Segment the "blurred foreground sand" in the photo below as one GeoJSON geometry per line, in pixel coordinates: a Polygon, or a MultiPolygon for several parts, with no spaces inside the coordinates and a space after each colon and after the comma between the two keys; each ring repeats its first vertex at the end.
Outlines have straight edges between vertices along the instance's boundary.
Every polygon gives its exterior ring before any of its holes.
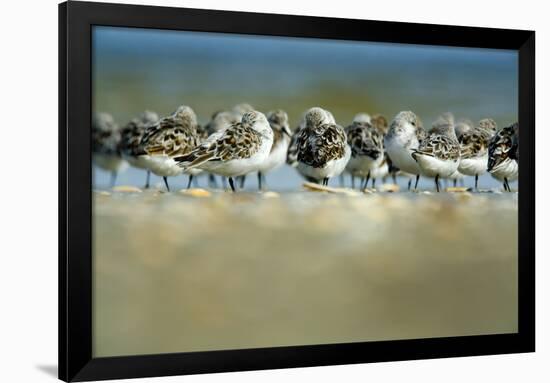
{"type": "Polygon", "coordinates": [[[262,347],[517,332],[517,194],[450,194],[381,193],[353,196],[306,192],[275,194],[213,192],[204,198],[177,193],[143,192],[94,192],[94,356],[105,356],[262,347]]]}

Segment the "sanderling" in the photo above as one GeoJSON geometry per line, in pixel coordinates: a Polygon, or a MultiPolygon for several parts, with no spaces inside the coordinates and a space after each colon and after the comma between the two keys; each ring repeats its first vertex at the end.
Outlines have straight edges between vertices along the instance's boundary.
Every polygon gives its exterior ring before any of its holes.
{"type": "Polygon", "coordinates": [[[142,139],[147,128],[157,122],[159,118],[155,112],[145,111],[143,114],[136,118],[132,119],[129,123],[125,125],[121,131],[121,139],[119,147],[122,157],[131,165],[137,168],[146,170],[146,179],[145,188],[149,188],[150,175],[150,171],[147,167],[147,161],[145,161],[138,155],[138,151],[142,139]]]}
{"type": "Polygon", "coordinates": [[[404,172],[416,176],[415,189],[417,188],[421,171],[419,166],[411,155],[412,151],[418,148],[420,142],[426,137],[426,133],[423,127],[421,120],[411,111],[400,111],[393,120],[387,133],[384,138],[384,146],[391,160],[392,164],[404,172]]]}
{"type": "Polygon", "coordinates": [[[450,178],[457,171],[460,160],[460,145],[456,137],[453,121],[438,119],[434,124],[428,136],[422,140],[418,148],[413,150],[412,156],[419,165],[422,174],[431,177],[435,177],[436,190],[440,192],[439,178],[450,178]]]}
{"type": "MultiPolygon", "coordinates": [[[[496,130],[496,123],[490,119],[485,119],[480,121],[477,127],[468,129],[457,136],[460,144],[460,161],[458,169],[461,174],[475,177],[475,190],[478,190],[478,182],[479,176],[483,174],[487,171],[488,153],[488,148],[489,142],[496,130]]],[[[455,126],[455,133],[457,131],[455,126]]]]}
{"type": "Polygon", "coordinates": [[[297,147],[298,145],[297,158],[298,162],[297,169],[304,177],[311,180],[322,181],[323,185],[327,185],[330,178],[338,175],[344,170],[351,155],[351,150],[347,142],[346,134],[343,128],[335,123],[329,122],[332,115],[320,107],[310,108],[305,117],[305,127],[301,130],[297,139],[297,147]]]}
{"type": "MultiPolygon", "coordinates": [[[[386,177],[390,174],[395,185],[397,182],[396,177],[399,169],[392,163],[384,147],[384,159],[377,169],[373,172],[371,172],[371,177],[373,181],[373,188],[376,179],[381,178],[385,182],[386,177]]],[[[378,113],[371,116],[371,125],[375,128],[385,136],[388,132],[389,128],[388,123],[386,117],[378,113]]],[[[409,190],[410,188],[410,181],[409,183],[409,190]]]]}
{"type": "Polygon", "coordinates": [[[251,111],[244,114],[240,122],[232,125],[226,129],[210,135],[201,145],[191,152],[185,155],[176,157],[175,160],[181,168],[187,171],[197,168],[216,174],[228,177],[231,188],[235,192],[233,177],[240,176],[251,172],[258,171],[269,155],[273,142],[273,131],[265,115],[257,111],[251,111]]]}
{"type": "MultiPolygon", "coordinates": [[[[168,184],[167,177],[172,176],[176,176],[182,174],[183,170],[173,158],[179,156],[189,153],[199,145],[201,141],[201,134],[196,115],[190,107],[182,105],[171,115],[162,118],[158,122],[147,129],[142,139],[141,144],[137,152],[142,161],[146,164],[147,168],[157,175],[163,177],[167,190],[170,190],[168,184]]],[[[189,179],[188,187],[190,186],[194,173],[189,173],[189,179]]]]}
{"type": "Polygon", "coordinates": [[[383,138],[383,134],[374,127],[368,122],[360,122],[354,119],[351,125],[345,128],[347,138],[347,142],[351,149],[351,156],[346,166],[346,170],[353,176],[358,176],[362,178],[362,189],[366,188],[372,172],[382,164],[384,157],[383,138]]]}
{"type": "Polygon", "coordinates": [[[508,181],[513,181],[517,179],[519,174],[519,125],[517,122],[510,126],[505,127],[496,133],[489,143],[488,154],[488,160],[487,169],[493,177],[503,182],[505,191],[511,191],[508,181]]]}
{"type": "MultiPolygon", "coordinates": [[[[227,111],[223,110],[221,111],[215,112],[212,116],[210,121],[204,126],[208,136],[214,133],[225,130],[233,124],[240,122],[242,116],[233,111],[227,111]]],[[[208,177],[209,186],[217,188],[217,183],[214,174],[210,173],[209,172],[208,177]]],[[[224,189],[226,186],[226,181],[225,177],[220,177],[222,178],[222,182],[224,189]]]]}
{"type": "MultiPolygon", "coordinates": [[[[299,124],[293,132],[292,134],[287,153],[287,164],[292,167],[296,168],[298,164],[297,156],[298,150],[297,141],[301,131],[306,125],[306,116],[309,111],[313,109],[313,107],[303,114],[299,124]]],[[[331,113],[323,109],[325,116],[324,123],[335,123],[335,119],[331,113]]]]}
{"type": "Polygon", "coordinates": [[[258,172],[258,186],[261,191],[262,187],[262,180],[265,184],[265,173],[278,167],[284,164],[286,160],[287,152],[290,141],[291,135],[289,127],[288,116],[286,112],[282,110],[275,110],[267,113],[267,119],[273,131],[273,143],[267,160],[263,163],[258,172]]]}
{"type": "Polygon", "coordinates": [[[111,172],[111,187],[115,185],[117,173],[127,167],[127,162],[121,157],[119,149],[121,138],[121,131],[111,115],[107,113],[96,113],[93,117],[91,127],[92,134],[91,134],[93,158],[94,163],[101,168],[107,171],[111,172]]]}
{"type": "MultiPolygon", "coordinates": [[[[218,131],[224,129],[225,129],[235,122],[241,122],[242,117],[245,113],[250,111],[254,111],[254,107],[246,102],[245,102],[234,105],[231,110],[227,112],[225,111],[220,114],[221,120],[214,128],[218,131]]],[[[241,189],[244,188],[244,184],[246,179],[246,175],[235,177],[241,189]]],[[[212,186],[216,184],[214,175],[210,174],[209,177],[209,182],[212,186]]],[[[221,176],[224,189],[226,186],[226,177],[221,176]]],[[[213,133],[212,129],[209,129],[209,134],[213,133]]]]}

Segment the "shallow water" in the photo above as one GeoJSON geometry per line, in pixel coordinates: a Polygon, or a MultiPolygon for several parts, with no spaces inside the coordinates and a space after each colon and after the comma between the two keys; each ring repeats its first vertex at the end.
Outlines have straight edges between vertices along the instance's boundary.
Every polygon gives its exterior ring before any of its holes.
{"type": "Polygon", "coordinates": [[[353,196],[300,191],[284,193],[233,193],[214,191],[206,198],[153,190],[140,193],[94,192],[94,356],[105,356],[398,339],[517,332],[517,193],[445,193],[439,194],[381,193],[353,196]]]}

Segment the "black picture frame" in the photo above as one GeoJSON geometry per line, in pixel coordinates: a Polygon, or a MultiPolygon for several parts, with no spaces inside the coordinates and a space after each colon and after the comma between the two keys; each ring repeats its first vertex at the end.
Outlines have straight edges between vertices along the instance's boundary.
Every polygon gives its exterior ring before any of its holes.
{"type": "Polygon", "coordinates": [[[535,175],[535,31],[528,31],[329,18],[145,6],[70,1],[59,4],[59,378],[66,381],[81,381],[282,368],[496,354],[531,352],[535,350],[535,175]],[[514,334],[468,336],[251,349],[97,358],[92,358],[92,180],[90,125],[92,107],[91,86],[91,30],[94,25],[266,35],[485,48],[511,49],[519,51],[519,118],[522,162],[519,179],[518,312],[518,332],[514,334]]]}

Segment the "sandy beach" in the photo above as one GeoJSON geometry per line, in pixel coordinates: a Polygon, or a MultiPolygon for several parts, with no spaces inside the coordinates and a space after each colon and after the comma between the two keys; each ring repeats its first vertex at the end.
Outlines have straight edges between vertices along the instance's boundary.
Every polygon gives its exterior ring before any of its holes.
{"type": "Polygon", "coordinates": [[[302,191],[279,193],[242,192],[234,194],[218,190],[169,193],[120,187],[117,191],[94,191],[94,318],[94,356],[106,356],[282,346],[293,345],[517,332],[517,193],[408,193],[336,194],[302,191]]]}

